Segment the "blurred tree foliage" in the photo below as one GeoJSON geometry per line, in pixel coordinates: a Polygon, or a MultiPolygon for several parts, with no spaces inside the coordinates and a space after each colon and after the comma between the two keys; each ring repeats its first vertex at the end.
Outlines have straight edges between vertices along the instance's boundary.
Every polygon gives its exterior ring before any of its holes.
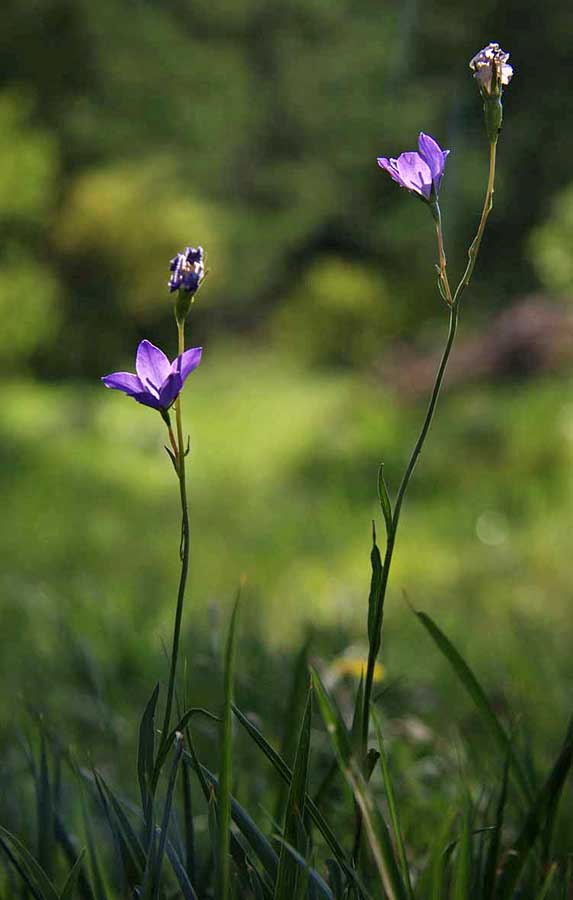
{"type": "Polygon", "coordinates": [[[510,50],[517,74],[507,93],[505,133],[500,155],[496,210],[470,305],[483,310],[519,292],[541,286],[560,291],[570,288],[569,241],[563,238],[561,257],[554,249],[571,219],[571,156],[573,149],[573,95],[566,90],[573,40],[573,6],[549,0],[541,17],[533,0],[484,3],[406,0],[172,0],[168,5],[155,0],[4,0],[0,46],[0,305],[5,335],[0,354],[8,366],[27,362],[40,374],[61,375],[115,368],[129,338],[152,333],[158,340],[170,333],[165,286],[168,257],[188,242],[207,247],[211,270],[208,294],[199,295],[196,325],[202,336],[216,329],[258,329],[288,338],[304,327],[308,358],[329,362],[369,360],[388,334],[397,334],[441,313],[437,292],[432,290],[433,235],[425,209],[399,192],[376,166],[376,156],[414,147],[418,130],[425,129],[453,150],[442,189],[450,262],[458,271],[478,215],[484,183],[486,153],[479,98],[466,65],[471,55],[493,38],[510,50]],[[373,321],[379,329],[378,341],[371,340],[373,321]]]}

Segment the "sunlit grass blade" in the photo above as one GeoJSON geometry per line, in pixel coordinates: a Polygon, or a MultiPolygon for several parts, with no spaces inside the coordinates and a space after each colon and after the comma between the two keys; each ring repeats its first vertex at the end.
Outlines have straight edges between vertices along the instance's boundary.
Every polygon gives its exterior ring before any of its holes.
{"type": "Polygon", "coordinates": [[[504,729],[494,711],[484,690],[469,666],[448,638],[429,616],[423,612],[414,610],[415,615],[430,635],[451,666],[475,704],[483,719],[504,757],[509,753],[512,772],[525,801],[531,802],[532,797],[532,789],[521,762],[515,753],[509,736],[504,729]]]}
{"type": "MultiPolygon", "coordinates": [[[[274,884],[278,870],[279,858],[267,837],[263,834],[243,807],[237,802],[235,798],[231,796],[231,814],[233,820],[274,884]]],[[[218,779],[202,765],[203,773],[216,790],[218,786],[218,779]]]]}
{"type": "Polygon", "coordinates": [[[380,757],[380,765],[389,813],[400,867],[408,900],[413,900],[414,896],[410,876],[409,866],[407,860],[404,842],[400,825],[399,814],[390,773],[379,720],[374,707],[371,707],[371,716],[375,729],[380,757]]]}
{"type": "Polygon", "coordinates": [[[85,853],[85,849],[82,849],[80,852],[74,865],[70,871],[60,895],[60,900],[72,900],[77,882],[80,874],[83,860],[85,853]]]}
{"type": "MultiPolygon", "coordinates": [[[[301,725],[288,797],[283,830],[283,840],[296,850],[306,852],[306,846],[300,846],[299,835],[303,830],[304,813],[310,749],[310,733],[312,710],[312,690],[310,688],[301,725]]],[[[281,844],[278,873],[275,889],[274,900],[289,900],[296,895],[299,866],[283,844],[281,844]]]]}
{"type": "Polygon", "coordinates": [[[482,892],[483,900],[492,900],[494,894],[496,873],[498,868],[503,824],[508,791],[510,757],[506,753],[506,760],[504,766],[501,789],[497,805],[495,827],[490,841],[485,864],[482,892]]]}
{"type": "Polygon", "coordinates": [[[46,872],[21,841],[0,825],[0,841],[11,861],[16,861],[16,868],[20,875],[23,876],[28,886],[39,900],[59,900],[59,896],[57,891],[46,872]]]}
{"type": "Polygon", "coordinates": [[[395,858],[394,850],[386,824],[380,812],[375,805],[364,778],[360,767],[352,756],[350,743],[346,729],[336,708],[327,693],[317,673],[313,671],[313,682],[317,699],[327,731],[332,741],[342,773],[350,787],[359,807],[372,854],[384,889],[390,900],[405,900],[407,895],[400,871],[395,858]]]}
{"type": "Polygon", "coordinates": [[[150,840],[152,825],[153,790],[152,785],[154,768],[155,746],[155,714],[159,693],[159,683],[157,683],[147,703],[139,725],[137,765],[141,802],[146,828],[146,841],[150,840]]]}
{"type": "Polygon", "coordinates": [[[229,900],[231,895],[230,868],[231,799],[232,761],[232,720],[233,686],[235,655],[235,635],[239,601],[237,597],[232,614],[226,647],[224,673],[224,696],[221,735],[221,756],[219,782],[217,794],[218,847],[217,888],[216,894],[217,900],[229,900]]]}
{"type": "Polygon", "coordinates": [[[545,782],[541,787],[529,809],[521,832],[514,846],[508,855],[506,864],[499,879],[494,897],[498,900],[508,900],[512,897],[529,854],[536,841],[546,827],[548,816],[556,811],[563,787],[573,761],[573,722],[570,721],[559,755],[545,782]]]}

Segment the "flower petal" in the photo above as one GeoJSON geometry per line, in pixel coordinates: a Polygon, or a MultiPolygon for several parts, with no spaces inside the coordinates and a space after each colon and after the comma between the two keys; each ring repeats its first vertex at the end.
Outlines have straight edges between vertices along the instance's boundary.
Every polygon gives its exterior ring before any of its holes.
{"type": "Polygon", "coordinates": [[[158,410],[162,409],[163,405],[158,397],[148,391],[142,391],[141,393],[132,395],[135,400],[141,404],[158,410]]]}
{"type": "Polygon", "coordinates": [[[171,372],[162,385],[159,394],[159,407],[166,409],[171,405],[181,391],[183,384],[182,378],[178,372],[171,372]]]}
{"type": "Polygon", "coordinates": [[[143,340],[138,347],[136,358],[136,370],[144,389],[149,390],[157,396],[163,383],[170,374],[171,368],[169,361],[165,354],[157,347],[147,340],[143,340]]]}
{"type": "Polygon", "coordinates": [[[401,154],[396,161],[397,170],[404,187],[419,194],[425,198],[429,199],[432,187],[432,173],[426,161],[421,157],[419,153],[411,151],[401,154]]]}
{"type": "Polygon", "coordinates": [[[183,385],[188,375],[200,364],[202,353],[202,348],[198,347],[187,350],[173,361],[171,368],[171,373],[179,373],[183,385]]]}
{"type": "Polygon", "coordinates": [[[101,379],[106,387],[113,389],[120,390],[130,396],[134,396],[144,390],[144,388],[138,376],[130,373],[122,372],[118,372],[105,376],[101,379]]]}
{"type": "Polygon", "coordinates": [[[449,150],[443,151],[435,139],[429,135],[421,132],[418,141],[420,155],[427,163],[431,172],[436,194],[438,193],[442,176],[444,171],[445,161],[450,151],[449,150]]]}
{"type": "Polygon", "coordinates": [[[405,186],[398,172],[395,159],[390,159],[382,157],[383,158],[377,158],[378,165],[382,168],[386,170],[390,175],[401,187],[405,187],[405,186]]]}

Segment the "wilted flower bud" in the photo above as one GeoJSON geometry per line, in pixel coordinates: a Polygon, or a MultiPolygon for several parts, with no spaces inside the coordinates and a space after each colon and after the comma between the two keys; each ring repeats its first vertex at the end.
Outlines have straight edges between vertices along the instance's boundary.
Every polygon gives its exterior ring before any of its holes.
{"type": "Polygon", "coordinates": [[[508,85],[513,75],[513,67],[508,64],[509,54],[501,49],[498,43],[492,42],[476,54],[468,64],[479,86],[484,102],[484,110],[486,129],[490,142],[496,143],[501,127],[503,113],[501,98],[504,85],[508,85]]]}
{"type": "Polygon", "coordinates": [[[168,284],[168,288],[171,293],[178,291],[175,312],[177,320],[180,324],[184,322],[188,314],[194,295],[197,291],[205,275],[204,262],[204,248],[200,247],[186,247],[184,251],[177,254],[170,262],[170,269],[171,273],[168,284]]]}

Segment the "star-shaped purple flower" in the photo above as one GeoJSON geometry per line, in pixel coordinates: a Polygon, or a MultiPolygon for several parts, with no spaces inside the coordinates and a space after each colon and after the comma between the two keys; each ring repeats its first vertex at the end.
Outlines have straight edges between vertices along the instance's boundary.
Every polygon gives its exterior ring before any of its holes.
{"type": "Polygon", "coordinates": [[[168,284],[169,291],[172,293],[180,288],[188,293],[194,294],[198,289],[205,273],[204,266],[204,252],[201,246],[196,248],[188,246],[181,252],[176,255],[170,262],[170,269],[171,273],[168,284]]]}
{"type": "Polygon", "coordinates": [[[404,152],[397,159],[381,157],[377,159],[379,166],[386,170],[400,186],[418,195],[426,201],[437,199],[445,165],[445,161],[450,151],[441,149],[436,140],[429,135],[421,132],[418,141],[418,151],[404,152]]]}
{"type": "Polygon", "coordinates": [[[122,391],[140,403],[158,410],[165,410],[169,408],[182,390],[184,382],[189,375],[200,363],[203,348],[193,348],[186,351],[170,363],[163,351],[145,339],[138,346],[136,357],[136,373],[118,372],[102,377],[105,387],[122,391]]]}

